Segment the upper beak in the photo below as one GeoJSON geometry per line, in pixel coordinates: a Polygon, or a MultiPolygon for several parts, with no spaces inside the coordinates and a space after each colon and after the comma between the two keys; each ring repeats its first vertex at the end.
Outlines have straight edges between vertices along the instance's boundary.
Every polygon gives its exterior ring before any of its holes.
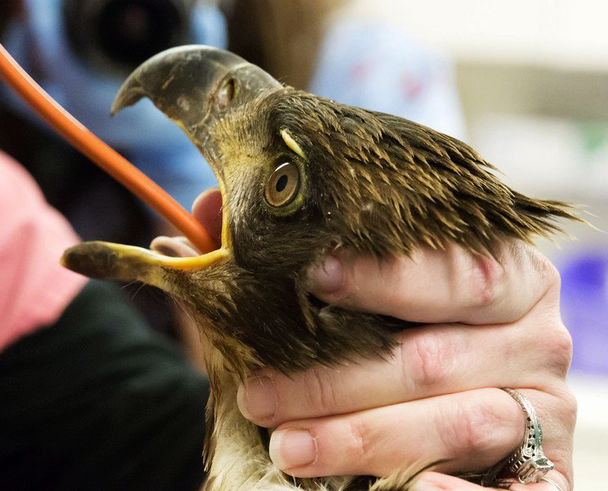
{"type": "Polygon", "coordinates": [[[263,70],[230,52],[204,45],[188,45],[174,48],[161,52],[145,62],[132,72],[119,90],[111,110],[114,115],[122,109],[135,103],[143,97],[148,97],[155,106],[180,126],[194,142],[205,157],[209,158],[213,144],[209,139],[209,130],[223,114],[254,99],[259,94],[273,88],[281,87],[280,83],[263,70]]]}
{"type": "Polygon", "coordinates": [[[142,281],[162,287],[162,269],[191,271],[205,268],[221,260],[231,256],[231,239],[229,229],[229,211],[227,207],[226,188],[219,162],[214,157],[214,144],[211,130],[218,119],[228,112],[251,101],[263,92],[281,87],[281,84],[263,70],[230,52],[203,45],[191,45],[169,49],[149,59],[132,72],[119,90],[111,110],[113,114],[145,97],[149,98],[155,106],[180,126],[207,159],[216,174],[223,195],[221,248],[203,256],[180,258],[170,257],[140,248],[107,243],[85,243],[65,251],[62,261],[67,267],[88,276],[142,281]]]}

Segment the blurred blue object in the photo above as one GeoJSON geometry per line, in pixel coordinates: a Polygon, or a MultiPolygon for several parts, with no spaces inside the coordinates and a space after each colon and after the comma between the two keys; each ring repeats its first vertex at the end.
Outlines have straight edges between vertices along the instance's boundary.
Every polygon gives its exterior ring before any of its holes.
{"type": "Polygon", "coordinates": [[[571,333],[574,345],[574,351],[571,369],[588,373],[608,375],[608,250],[592,250],[578,253],[562,261],[559,268],[562,278],[561,298],[562,316],[565,324],[571,333]]]}
{"type": "MultiPolygon", "coordinates": [[[[63,0],[25,0],[26,15],[24,20],[11,25],[2,41],[6,48],[52,97],[97,135],[113,147],[128,154],[130,160],[164,188],[187,209],[202,190],[216,184],[215,177],[200,154],[180,129],[145,100],[110,119],[109,111],[114,98],[126,75],[112,70],[104,71],[92,66],[76,54],[70,45],[62,11],[63,0]]],[[[198,2],[192,12],[189,29],[191,43],[214,45],[221,48],[226,48],[226,29],[224,17],[215,6],[198,2]]],[[[13,107],[34,120],[40,121],[39,117],[20,99],[12,93],[6,95],[13,107]]]]}

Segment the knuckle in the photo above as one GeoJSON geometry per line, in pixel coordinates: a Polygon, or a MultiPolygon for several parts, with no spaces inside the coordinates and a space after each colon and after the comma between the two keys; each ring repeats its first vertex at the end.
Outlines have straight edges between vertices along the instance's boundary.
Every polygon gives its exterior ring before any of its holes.
{"type": "Polygon", "coordinates": [[[540,279],[539,283],[544,292],[552,292],[554,296],[559,297],[561,282],[561,277],[559,271],[551,261],[537,249],[531,246],[527,246],[527,262],[531,267],[532,270],[537,273],[536,277],[540,279]]]}
{"type": "Polygon", "coordinates": [[[558,270],[549,259],[536,250],[536,254],[537,266],[539,271],[541,274],[543,279],[549,288],[554,288],[559,290],[561,283],[561,278],[560,274],[558,270]]]}
{"type": "Polygon", "coordinates": [[[460,455],[464,452],[468,452],[474,454],[480,454],[492,448],[496,445],[496,428],[501,428],[505,423],[505,418],[499,414],[494,406],[484,401],[478,401],[475,405],[469,403],[461,405],[456,412],[456,416],[450,430],[444,433],[445,442],[446,448],[451,448],[455,455],[460,455]]]}
{"type": "Polygon", "coordinates": [[[407,340],[403,341],[400,345],[401,367],[401,376],[406,390],[411,390],[412,387],[422,389],[434,386],[439,383],[446,377],[448,370],[448,361],[450,357],[450,351],[443,339],[428,330],[425,330],[407,340]]]}
{"type": "Polygon", "coordinates": [[[312,406],[320,410],[330,410],[336,407],[337,403],[337,395],[332,381],[325,377],[318,367],[314,367],[309,370],[306,379],[306,385],[309,398],[312,406]]]}
{"type": "Polygon", "coordinates": [[[548,340],[548,347],[550,350],[550,361],[554,371],[560,376],[565,376],[569,368],[571,362],[573,351],[573,343],[571,335],[560,320],[560,328],[555,330],[550,336],[548,340]]]}
{"type": "Polygon", "coordinates": [[[348,435],[349,436],[346,448],[344,449],[346,458],[355,460],[358,462],[358,466],[366,467],[371,455],[376,455],[376,453],[370,438],[370,432],[368,427],[365,422],[359,419],[355,419],[350,421],[347,427],[348,435]]]}
{"type": "Polygon", "coordinates": [[[480,255],[472,255],[472,263],[469,272],[469,288],[465,289],[468,293],[468,306],[477,308],[487,306],[493,304],[499,295],[501,286],[504,282],[505,274],[505,270],[497,260],[491,257],[480,255]]]}

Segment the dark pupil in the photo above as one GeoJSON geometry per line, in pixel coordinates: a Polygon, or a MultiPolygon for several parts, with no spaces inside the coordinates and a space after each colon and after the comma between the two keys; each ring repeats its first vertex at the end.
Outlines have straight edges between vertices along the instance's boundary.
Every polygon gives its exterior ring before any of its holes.
{"type": "Polygon", "coordinates": [[[288,183],[288,179],[289,179],[287,175],[283,174],[277,181],[275,187],[276,191],[278,192],[282,192],[286,187],[288,183]]]}

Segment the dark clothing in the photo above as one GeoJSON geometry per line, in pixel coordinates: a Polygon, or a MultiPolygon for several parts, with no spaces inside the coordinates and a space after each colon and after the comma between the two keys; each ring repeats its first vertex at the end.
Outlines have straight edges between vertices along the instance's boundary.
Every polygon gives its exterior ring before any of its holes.
{"type": "Polygon", "coordinates": [[[198,489],[203,479],[202,451],[204,436],[204,411],[209,389],[207,379],[195,371],[175,344],[147,327],[135,311],[120,298],[122,294],[116,286],[92,281],[73,301],[56,324],[23,338],[0,353],[0,489],[81,490],[183,490],[198,489]]]}

